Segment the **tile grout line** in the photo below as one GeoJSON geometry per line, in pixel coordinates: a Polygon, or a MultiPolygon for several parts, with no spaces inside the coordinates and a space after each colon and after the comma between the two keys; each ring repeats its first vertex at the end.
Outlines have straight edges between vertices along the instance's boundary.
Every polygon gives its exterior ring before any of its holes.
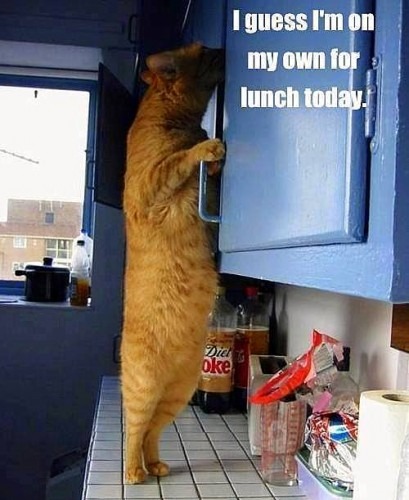
{"type": "MultiPolygon", "coordinates": [[[[191,468],[190,463],[188,459],[188,455],[185,446],[183,439],[183,437],[179,431],[179,429],[176,423],[176,418],[173,423],[180,441],[183,453],[185,458],[186,464],[189,470],[198,498],[200,499],[202,498],[199,490],[194,477],[193,472],[191,468]]],[[[193,408],[193,407],[189,405],[185,408],[193,408]]],[[[195,414],[196,420],[197,421],[198,420],[195,414]]],[[[209,441],[208,437],[207,438],[209,441]]]]}
{"type": "Polygon", "coordinates": [[[89,447],[87,455],[87,460],[86,467],[84,472],[84,476],[82,496],[82,500],[86,500],[88,495],[87,494],[89,485],[88,482],[90,473],[91,465],[92,458],[91,458],[96,436],[97,421],[103,388],[103,382],[104,378],[102,375],[100,382],[98,391],[98,395],[96,399],[97,403],[94,409],[93,421],[91,434],[89,442],[89,447]]]}
{"type": "MultiPolygon", "coordinates": [[[[236,500],[240,500],[233,486],[221,460],[218,454],[216,449],[213,444],[212,440],[209,437],[208,433],[203,425],[203,424],[196,410],[196,409],[197,408],[192,406],[192,409],[198,422],[201,427],[203,432],[206,436],[214,453],[217,458],[218,461],[227,480],[227,484],[229,484],[231,488],[234,493],[235,497],[236,500]]],[[[236,440],[236,437],[229,427],[229,430],[233,435],[236,440]]],[[[220,416],[222,421],[223,421],[222,415],[218,415],[220,416]]]]}
{"type": "MultiPolygon", "coordinates": [[[[223,415],[207,415],[201,412],[197,406],[189,405],[178,416],[169,427],[174,433],[175,443],[180,446],[183,454],[185,467],[188,473],[185,480],[192,480],[192,496],[197,495],[197,499],[203,500],[210,497],[215,490],[214,498],[223,499],[220,495],[221,491],[210,489],[210,485],[220,484],[224,489],[228,490],[229,500],[241,500],[240,494],[247,493],[244,498],[250,495],[250,490],[241,488],[241,484],[256,484],[256,476],[268,491],[269,495],[265,496],[267,492],[259,493],[263,500],[272,500],[277,498],[269,486],[263,479],[257,463],[258,457],[253,456],[245,438],[245,428],[246,416],[242,413],[238,413],[223,415]],[[205,439],[198,440],[206,444],[204,448],[191,447],[191,441],[196,441],[192,433],[201,433],[205,439]],[[241,470],[248,471],[249,476],[255,473],[254,479],[248,479],[249,483],[243,482],[237,475],[241,470]],[[230,467],[235,460],[250,463],[248,469],[230,467]],[[217,472],[217,483],[211,483],[210,478],[200,474],[205,471],[210,475],[220,469],[221,474],[217,472]],[[209,464],[214,463],[214,468],[201,468],[201,461],[206,461],[209,456],[209,464]],[[204,453],[195,455],[195,450],[209,450],[208,457],[204,453]],[[227,453],[229,449],[238,451],[231,459],[227,453]],[[219,440],[226,441],[226,447],[218,445],[219,440]],[[197,461],[198,484],[196,480],[195,465],[197,461]],[[227,441],[231,441],[231,447],[227,446],[227,441]],[[187,429],[190,425],[194,430],[187,429]]],[[[97,400],[84,477],[84,485],[81,500],[88,500],[88,478],[91,473],[93,444],[95,443],[98,430],[98,419],[104,417],[104,411],[112,412],[109,407],[119,404],[120,436],[121,440],[120,455],[121,487],[117,494],[121,496],[121,500],[126,500],[127,488],[124,480],[125,462],[125,414],[122,402],[120,383],[114,384],[110,381],[101,384],[97,400]]],[[[169,498],[165,485],[174,484],[172,498],[177,495],[177,486],[181,487],[182,500],[189,490],[183,486],[188,482],[162,482],[160,477],[156,477],[154,483],[158,492],[157,500],[165,500],[169,498]]],[[[177,448],[169,447],[169,460],[178,462],[183,457],[176,452],[177,448]]],[[[299,496],[300,500],[307,498],[299,496]]],[[[293,492],[293,499],[297,499],[293,492]]],[[[290,495],[287,500],[292,500],[290,495]]],[[[111,460],[104,458],[100,460],[111,460]]]]}
{"type": "MultiPolygon", "coordinates": [[[[246,455],[246,456],[251,463],[255,471],[261,480],[265,483],[258,468],[255,466],[254,462],[255,458],[254,457],[251,453],[246,450],[241,442],[237,437],[234,431],[230,427],[228,421],[226,420],[224,415],[221,415],[222,420],[224,421],[226,425],[232,433],[235,439],[239,445],[246,455]]],[[[245,417],[246,419],[247,421],[247,417],[245,417]]]]}
{"type": "MultiPolygon", "coordinates": [[[[265,498],[275,499],[276,498],[266,484],[262,477],[260,472],[254,463],[254,459],[250,452],[249,454],[241,442],[236,435],[235,431],[230,427],[228,420],[226,420],[225,415],[219,415],[221,420],[226,426],[230,433],[233,435],[235,442],[237,442],[240,448],[245,454],[247,460],[251,463],[253,470],[257,475],[264,486],[269,490],[270,496],[265,498]]],[[[215,449],[211,440],[209,440],[212,448],[216,454],[218,460],[222,467],[224,473],[227,478],[229,486],[230,484],[237,500],[240,500],[240,498],[236,492],[235,488],[234,488],[229,476],[226,472],[223,465],[222,461],[220,460],[216,449],[215,449]]],[[[196,408],[194,408],[194,412],[199,421],[203,431],[207,437],[207,432],[202,424],[199,416],[197,413],[196,408]]],[[[242,414],[245,418],[247,417],[242,414]]]]}

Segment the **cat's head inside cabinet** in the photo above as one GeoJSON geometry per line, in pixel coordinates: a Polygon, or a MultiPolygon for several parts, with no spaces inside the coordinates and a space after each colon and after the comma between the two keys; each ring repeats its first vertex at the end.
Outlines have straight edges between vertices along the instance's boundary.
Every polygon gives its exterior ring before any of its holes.
{"type": "Polygon", "coordinates": [[[148,69],[143,72],[141,76],[145,83],[174,90],[181,93],[185,93],[191,91],[201,91],[206,94],[210,93],[214,90],[215,86],[224,80],[224,76],[225,58],[223,49],[211,49],[204,46],[199,43],[194,43],[172,51],[162,52],[148,57],[146,63],[148,69]]]}

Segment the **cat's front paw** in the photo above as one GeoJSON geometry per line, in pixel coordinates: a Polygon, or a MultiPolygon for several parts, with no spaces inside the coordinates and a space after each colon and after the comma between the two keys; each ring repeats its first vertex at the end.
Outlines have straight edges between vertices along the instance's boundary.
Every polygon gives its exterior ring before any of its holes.
{"type": "Polygon", "coordinates": [[[147,469],[150,474],[156,476],[161,476],[159,477],[165,476],[169,474],[169,467],[166,463],[158,461],[158,462],[153,463],[145,465],[147,469]]]}
{"type": "Polygon", "coordinates": [[[138,484],[144,482],[146,478],[146,472],[141,468],[133,468],[129,467],[131,468],[126,468],[125,473],[125,482],[128,484],[138,484]]]}
{"type": "Polygon", "coordinates": [[[217,139],[208,139],[198,144],[193,148],[198,161],[215,162],[222,159],[225,154],[225,149],[224,145],[221,140],[217,139]]]}
{"type": "Polygon", "coordinates": [[[221,166],[219,161],[214,161],[216,162],[208,162],[207,165],[207,174],[211,176],[217,174],[220,170],[221,166]]]}

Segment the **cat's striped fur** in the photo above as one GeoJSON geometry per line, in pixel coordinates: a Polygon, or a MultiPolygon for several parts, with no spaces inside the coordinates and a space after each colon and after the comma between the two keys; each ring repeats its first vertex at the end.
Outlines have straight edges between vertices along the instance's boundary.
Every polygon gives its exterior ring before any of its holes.
{"type": "Polygon", "coordinates": [[[200,372],[205,340],[207,318],[212,306],[217,278],[205,226],[197,215],[198,179],[198,165],[200,160],[215,162],[224,156],[224,145],[217,139],[209,140],[201,127],[201,121],[213,90],[223,77],[224,64],[222,51],[206,49],[197,43],[175,51],[162,53],[147,58],[148,69],[142,76],[149,86],[128,136],[127,168],[125,181],[124,204],[126,220],[127,255],[125,282],[124,322],[121,352],[121,375],[126,427],[126,482],[137,483],[145,479],[146,472],[160,476],[167,474],[169,469],[159,456],[158,441],[162,430],[185,407],[196,387],[200,372]]]}

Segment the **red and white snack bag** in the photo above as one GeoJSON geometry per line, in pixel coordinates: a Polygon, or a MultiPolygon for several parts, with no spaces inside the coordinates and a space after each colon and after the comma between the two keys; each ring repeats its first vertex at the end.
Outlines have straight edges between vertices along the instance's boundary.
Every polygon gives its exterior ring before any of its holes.
{"type": "Polygon", "coordinates": [[[312,344],[309,350],[305,353],[296,358],[293,362],[275,374],[250,397],[250,402],[257,404],[265,404],[278,401],[292,393],[304,384],[317,378],[317,376],[324,376],[333,366],[333,355],[341,361],[343,345],[335,339],[325,334],[313,330],[312,339],[312,344]]]}

